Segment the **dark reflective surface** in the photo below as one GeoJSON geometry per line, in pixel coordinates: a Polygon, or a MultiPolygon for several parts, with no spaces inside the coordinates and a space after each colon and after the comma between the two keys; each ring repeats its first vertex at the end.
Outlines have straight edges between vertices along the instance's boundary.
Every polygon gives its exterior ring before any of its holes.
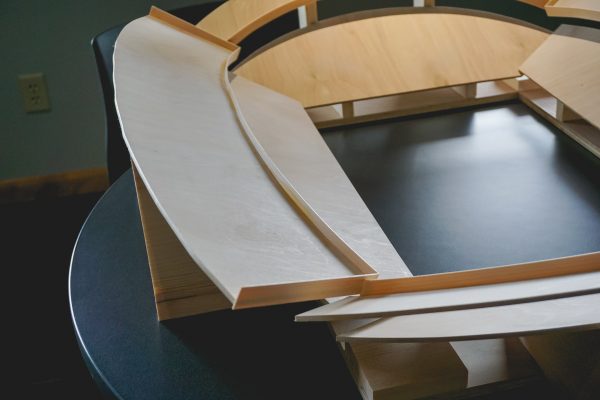
{"type": "Polygon", "coordinates": [[[343,168],[393,244],[415,275],[435,273],[560,257],[600,250],[600,161],[518,103],[501,106],[461,112],[443,113],[431,116],[326,131],[323,136],[343,168]]]}

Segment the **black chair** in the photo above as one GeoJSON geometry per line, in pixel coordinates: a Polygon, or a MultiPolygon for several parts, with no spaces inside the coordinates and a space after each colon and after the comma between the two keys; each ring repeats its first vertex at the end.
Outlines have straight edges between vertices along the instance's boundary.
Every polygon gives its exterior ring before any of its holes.
{"type": "MultiPolygon", "coordinates": [[[[97,64],[104,100],[106,120],[106,136],[105,141],[108,173],[111,184],[130,167],[130,157],[123,139],[114,101],[113,72],[113,55],[115,42],[120,32],[126,24],[120,24],[105,31],[94,37],[91,42],[97,64]]],[[[242,60],[261,46],[286,33],[299,28],[299,24],[296,11],[292,11],[273,21],[264,26],[249,36],[240,44],[242,49],[238,62],[242,60]]],[[[196,23],[220,5],[223,1],[218,1],[168,11],[174,15],[191,23],[196,23]]]]}

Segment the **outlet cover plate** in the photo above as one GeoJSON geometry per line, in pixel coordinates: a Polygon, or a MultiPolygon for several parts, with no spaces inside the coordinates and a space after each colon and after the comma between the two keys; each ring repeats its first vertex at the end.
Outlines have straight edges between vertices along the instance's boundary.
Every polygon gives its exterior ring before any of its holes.
{"type": "Polygon", "coordinates": [[[43,73],[35,73],[31,74],[23,74],[18,76],[18,81],[19,87],[24,103],[24,108],[26,112],[37,112],[50,110],[50,104],[47,86],[45,77],[43,73]]]}

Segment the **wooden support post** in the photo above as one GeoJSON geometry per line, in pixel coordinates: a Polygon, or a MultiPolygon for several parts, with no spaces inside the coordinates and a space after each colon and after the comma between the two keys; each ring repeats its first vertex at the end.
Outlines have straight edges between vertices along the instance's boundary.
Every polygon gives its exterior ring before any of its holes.
{"type": "Polygon", "coordinates": [[[318,12],[317,3],[316,1],[314,2],[309,4],[305,6],[306,10],[306,17],[307,25],[311,25],[317,22],[318,20],[318,12]]]}
{"type": "Polygon", "coordinates": [[[581,119],[581,117],[570,108],[563,103],[559,100],[557,100],[556,109],[556,119],[562,122],[572,121],[581,119]]]}
{"type": "Polygon", "coordinates": [[[342,103],[342,113],[343,119],[349,119],[354,117],[354,103],[352,102],[344,102],[346,103],[342,103]]]}
{"type": "Polygon", "coordinates": [[[472,84],[461,85],[452,87],[452,89],[458,93],[462,96],[467,99],[472,99],[476,98],[477,94],[477,84],[475,83],[470,83],[472,84]]]}
{"type": "Polygon", "coordinates": [[[435,0],[413,0],[413,6],[416,7],[434,7],[435,5],[435,0]]]}
{"type": "Polygon", "coordinates": [[[132,167],[147,251],[158,317],[160,321],[204,313],[219,310],[231,308],[231,304],[227,299],[192,259],[169,226],[156,206],[134,166],[132,167]]]}

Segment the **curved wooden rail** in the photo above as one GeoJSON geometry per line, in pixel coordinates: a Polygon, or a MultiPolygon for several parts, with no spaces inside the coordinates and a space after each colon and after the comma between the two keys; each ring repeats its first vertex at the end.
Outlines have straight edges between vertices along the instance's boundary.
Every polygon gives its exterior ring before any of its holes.
{"type": "Polygon", "coordinates": [[[361,341],[386,342],[405,342],[471,340],[500,337],[534,335],[552,331],[564,331],[594,329],[600,327],[600,307],[596,307],[600,299],[600,294],[585,295],[528,303],[491,307],[401,316],[381,319],[357,329],[342,333],[336,336],[338,341],[352,342],[361,341]]]}
{"type": "Polygon", "coordinates": [[[346,298],[303,313],[296,316],[296,321],[332,321],[348,319],[376,318],[462,309],[476,308],[530,302],[600,292],[600,272],[586,273],[516,282],[474,286],[470,287],[402,293],[382,296],[351,296],[346,298]]]}
{"type": "Polygon", "coordinates": [[[550,16],[557,17],[564,17],[586,19],[596,21],[600,21],[600,1],[594,0],[549,0],[545,6],[546,13],[550,16]]]}
{"type": "Polygon", "coordinates": [[[251,33],[267,23],[288,12],[303,6],[316,2],[318,0],[228,0],[200,21],[196,26],[204,31],[208,32],[215,36],[227,41],[234,43],[239,43],[251,33]]]}
{"type": "Polygon", "coordinates": [[[325,21],[286,36],[263,49],[236,68],[236,74],[300,101],[304,107],[315,107],[389,95],[487,81],[505,79],[519,76],[519,65],[549,36],[546,32],[510,19],[494,17],[490,14],[456,9],[427,7],[390,9],[374,12],[364,12],[325,21]]]}

